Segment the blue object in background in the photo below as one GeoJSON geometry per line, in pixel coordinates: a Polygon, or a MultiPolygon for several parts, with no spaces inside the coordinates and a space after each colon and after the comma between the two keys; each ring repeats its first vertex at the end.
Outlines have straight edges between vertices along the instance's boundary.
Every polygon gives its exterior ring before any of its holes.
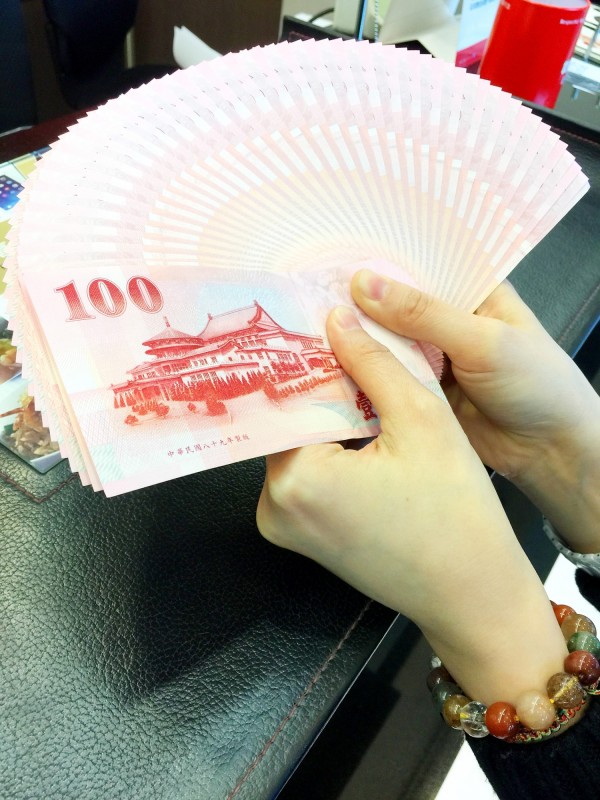
{"type": "Polygon", "coordinates": [[[15,206],[18,200],[19,194],[23,188],[23,185],[9,176],[2,174],[0,177],[0,208],[3,210],[9,210],[15,206]]]}

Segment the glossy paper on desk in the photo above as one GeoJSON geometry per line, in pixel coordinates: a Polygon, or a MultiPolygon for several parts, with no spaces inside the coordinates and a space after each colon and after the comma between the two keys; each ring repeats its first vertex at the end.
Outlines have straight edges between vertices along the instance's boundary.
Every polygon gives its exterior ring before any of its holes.
{"type": "MultiPolygon", "coordinates": [[[[395,48],[339,40],[276,45],[243,52],[178,72],[108,103],[75,126],[50,152],[23,194],[9,260],[15,334],[36,398],[72,467],[96,488],[114,494],[214,466],[307,443],[376,435],[378,419],[367,398],[343,375],[325,337],[325,315],[335,304],[349,302],[348,282],[353,271],[366,264],[472,311],[587,190],[587,181],[557,136],[518,102],[475,76],[425,56],[395,48]]],[[[439,393],[433,374],[440,365],[430,350],[374,329],[423,383],[439,393]]]]}
{"type": "Polygon", "coordinates": [[[16,357],[17,347],[13,344],[11,332],[8,326],[4,261],[6,249],[6,240],[10,227],[10,220],[25,182],[35,168],[42,153],[39,151],[0,165],[0,443],[22,459],[38,472],[45,473],[62,460],[57,443],[51,440],[51,435],[44,425],[28,391],[28,381],[23,378],[21,366],[16,357]]]}

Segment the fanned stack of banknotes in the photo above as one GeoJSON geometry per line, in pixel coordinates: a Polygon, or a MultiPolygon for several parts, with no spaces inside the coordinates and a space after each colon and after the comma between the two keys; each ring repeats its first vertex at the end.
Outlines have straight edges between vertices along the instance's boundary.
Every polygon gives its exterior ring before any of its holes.
{"type": "MultiPolygon", "coordinates": [[[[368,266],[472,311],[585,193],[587,180],[559,137],[519,102],[475,76],[419,53],[374,44],[336,40],[287,43],[249,50],[183,70],[127,94],[90,113],[53,146],[27,184],[17,208],[7,259],[12,329],[37,407],[81,481],[111,496],[209,468],[305,444],[377,435],[379,421],[368,397],[343,374],[325,336],[325,319],[334,305],[351,303],[348,280],[359,267],[368,266]]],[[[365,319],[367,329],[387,344],[424,384],[438,393],[439,358],[430,347],[393,336],[365,319]]]]}

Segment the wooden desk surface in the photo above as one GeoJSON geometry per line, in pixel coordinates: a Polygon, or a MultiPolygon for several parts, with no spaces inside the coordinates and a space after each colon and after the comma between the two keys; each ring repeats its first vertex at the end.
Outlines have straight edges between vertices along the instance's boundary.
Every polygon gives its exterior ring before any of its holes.
{"type": "Polygon", "coordinates": [[[22,130],[0,137],[0,163],[13,159],[44,147],[52,143],[82,116],[85,112],[78,111],[71,114],[43,122],[31,128],[22,130]]]}

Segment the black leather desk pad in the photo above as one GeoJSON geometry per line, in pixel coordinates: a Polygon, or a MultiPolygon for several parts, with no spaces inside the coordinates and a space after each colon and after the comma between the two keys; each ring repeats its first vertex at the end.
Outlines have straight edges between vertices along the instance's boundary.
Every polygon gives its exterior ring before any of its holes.
{"type": "Polygon", "coordinates": [[[565,141],[590,181],[590,189],[584,197],[544,240],[524,259],[509,278],[544,324],[546,328],[568,353],[575,354],[600,317],[600,135],[575,125],[553,118],[551,114],[541,115],[565,141]]]}
{"type": "Polygon", "coordinates": [[[272,797],[394,618],[307,561],[266,544],[254,530],[254,510],[262,476],[262,462],[254,461],[194,476],[109,501],[85,488],[61,465],[46,476],[34,476],[8,452],[0,452],[0,798],[183,798],[272,797]]]}
{"type": "MultiPolygon", "coordinates": [[[[182,479],[110,500],[83,488],[63,463],[42,477],[0,447],[0,798],[8,800],[171,799],[217,800],[236,797],[254,800],[275,796],[394,619],[393,613],[372,603],[308,561],[263,542],[254,527],[254,511],[263,475],[262,461],[257,460],[182,479]]],[[[593,183],[591,192],[513,274],[514,283],[561,344],[573,354],[600,312],[600,147],[578,134],[564,136],[593,183]]]]}

